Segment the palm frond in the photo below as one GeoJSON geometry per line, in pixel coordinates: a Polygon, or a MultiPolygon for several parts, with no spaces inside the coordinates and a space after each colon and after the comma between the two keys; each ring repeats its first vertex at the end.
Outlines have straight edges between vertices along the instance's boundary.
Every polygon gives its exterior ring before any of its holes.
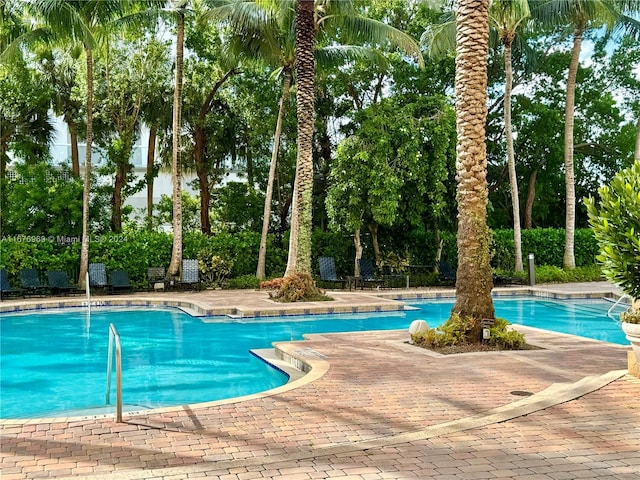
{"type": "Polygon", "coordinates": [[[325,67],[334,67],[344,65],[346,62],[358,60],[365,60],[378,67],[385,69],[389,66],[388,60],[381,51],[364,46],[348,45],[338,45],[334,46],[329,46],[315,50],[315,58],[318,65],[325,67]]]}

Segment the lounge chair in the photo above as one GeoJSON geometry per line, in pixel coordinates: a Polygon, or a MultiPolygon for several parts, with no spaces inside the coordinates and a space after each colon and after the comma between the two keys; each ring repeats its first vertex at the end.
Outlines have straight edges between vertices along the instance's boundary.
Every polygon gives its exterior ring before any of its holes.
{"type": "Polygon", "coordinates": [[[392,268],[388,265],[382,265],[382,277],[385,281],[385,285],[392,288],[397,288],[406,287],[406,282],[407,276],[403,274],[394,273],[392,268]]]}
{"type": "Polygon", "coordinates": [[[320,277],[321,282],[333,285],[334,284],[340,284],[343,290],[346,282],[346,279],[338,277],[336,273],[335,262],[333,257],[319,257],[318,260],[319,261],[320,277]]]}
{"type": "Polygon", "coordinates": [[[101,289],[108,292],[110,290],[110,286],[107,279],[106,267],[104,263],[90,263],[88,268],[89,276],[89,284],[91,289],[101,289]]]}
{"type": "Polygon", "coordinates": [[[367,258],[361,258],[359,261],[360,276],[360,280],[362,288],[366,286],[370,286],[379,288],[385,286],[385,280],[381,278],[377,278],[374,273],[374,269],[372,260],[367,258]]]}
{"type": "Polygon", "coordinates": [[[24,293],[23,289],[19,288],[15,288],[11,287],[8,277],[8,275],[5,269],[0,269],[0,299],[7,297],[14,296],[22,296],[24,293]]]}
{"type": "Polygon", "coordinates": [[[436,265],[438,272],[438,279],[441,283],[450,284],[455,284],[456,280],[456,273],[453,269],[451,265],[446,261],[437,261],[436,265]]]}
{"type": "Polygon", "coordinates": [[[50,293],[50,289],[48,285],[41,283],[38,271],[32,268],[30,269],[23,269],[20,271],[21,287],[25,290],[25,294],[32,295],[40,295],[44,296],[50,293]]]}
{"type": "Polygon", "coordinates": [[[166,272],[165,267],[149,267],[147,272],[148,284],[148,291],[152,291],[165,290],[166,286],[165,282],[166,272]]]}
{"type": "Polygon", "coordinates": [[[75,286],[71,285],[68,279],[67,273],[64,271],[47,271],[47,277],[49,286],[53,295],[65,295],[73,293],[82,293],[75,286]]]}
{"type": "Polygon", "coordinates": [[[133,291],[133,288],[130,282],[129,277],[127,271],[123,270],[115,270],[110,272],[109,279],[110,288],[112,293],[129,293],[133,291]]]}
{"type": "Polygon", "coordinates": [[[182,264],[182,272],[180,281],[178,283],[179,286],[184,289],[200,290],[199,268],[197,259],[183,259],[182,264]]]}

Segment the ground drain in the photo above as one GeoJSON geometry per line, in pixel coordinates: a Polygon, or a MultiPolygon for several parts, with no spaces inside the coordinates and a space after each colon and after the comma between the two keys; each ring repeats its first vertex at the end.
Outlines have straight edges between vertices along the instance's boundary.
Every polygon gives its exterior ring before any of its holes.
{"type": "Polygon", "coordinates": [[[511,391],[510,394],[516,396],[524,396],[522,397],[528,396],[532,396],[533,394],[532,392],[519,390],[514,390],[516,391],[511,391]]]}

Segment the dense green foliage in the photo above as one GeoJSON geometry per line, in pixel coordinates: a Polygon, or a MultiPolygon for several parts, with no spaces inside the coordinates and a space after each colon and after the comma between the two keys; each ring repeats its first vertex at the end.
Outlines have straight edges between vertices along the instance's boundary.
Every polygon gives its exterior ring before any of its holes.
{"type": "MultiPolygon", "coordinates": [[[[238,288],[258,288],[259,282],[254,275],[260,236],[257,232],[244,231],[235,233],[221,233],[211,236],[196,232],[186,234],[184,240],[184,258],[196,258],[200,260],[204,281],[210,285],[238,288]]],[[[166,233],[142,231],[132,231],[127,233],[97,235],[92,238],[90,262],[105,263],[107,270],[126,269],[134,285],[139,288],[147,286],[147,267],[167,266],[170,260],[172,237],[166,233]]],[[[79,237],[62,234],[56,235],[39,234],[27,236],[4,236],[0,242],[0,267],[5,268],[14,281],[22,268],[36,268],[44,274],[47,270],[66,270],[72,279],[77,275],[79,258],[79,237]]],[[[586,252],[580,267],[570,272],[562,270],[562,229],[537,229],[523,232],[524,245],[535,247],[536,263],[536,278],[539,283],[555,281],[564,282],[598,280],[601,275],[599,267],[594,264],[598,249],[590,230],[578,230],[576,251],[586,252]]],[[[412,286],[437,284],[433,269],[435,262],[435,250],[430,250],[430,256],[425,257],[421,244],[433,244],[433,236],[425,234],[399,256],[390,249],[385,256],[385,264],[404,274],[410,274],[412,286]]],[[[317,276],[319,267],[316,259],[320,256],[334,256],[338,276],[353,275],[355,253],[352,237],[343,233],[327,232],[317,229],[313,236],[313,270],[317,276]]],[[[513,237],[510,230],[496,231],[493,238],[494,266],[501,275],[510,276],[513,237]]],[[[287,245],[271,234],[268,238],[270,254],[267,258],[267,273],[269,277],[280,277],[284,273],[287,257],[287,245]]],[[[445,234],[443,257],[455,263],[456,253],[455,235],[445,234]]],[[[370,258],[371,246],[367,245],[364,256],[370,258]]]]}
{"type": "Polygon", "coordinates": [[[599,189],[600,199],[597,205],[594,198],[584,199],[589,215],[589,220],[594,230],[600,249],[597,259],[602,265],[603,273],[608,279],[617,284],[628,294],[635,298],[640,298],[640,161],[636,161],[633,166],[618,173],[609,184],[599,189]]]}

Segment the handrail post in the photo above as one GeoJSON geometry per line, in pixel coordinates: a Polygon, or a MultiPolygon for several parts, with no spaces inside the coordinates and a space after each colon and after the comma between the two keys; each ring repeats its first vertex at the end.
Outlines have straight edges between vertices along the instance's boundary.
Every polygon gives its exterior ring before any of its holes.
{"type": "Polygon", "coordinates": [[[109,342],[108,351],[107,374],[106,403],[109,404],[110,400],[110,392],[111,372],[113,353],[113,346],[115,342],[116,383],[116,421],[120,423],[122,422],[122,375],[121,348],[120,337],[114,324],[111,323],[109,327],[109,342]]]}

